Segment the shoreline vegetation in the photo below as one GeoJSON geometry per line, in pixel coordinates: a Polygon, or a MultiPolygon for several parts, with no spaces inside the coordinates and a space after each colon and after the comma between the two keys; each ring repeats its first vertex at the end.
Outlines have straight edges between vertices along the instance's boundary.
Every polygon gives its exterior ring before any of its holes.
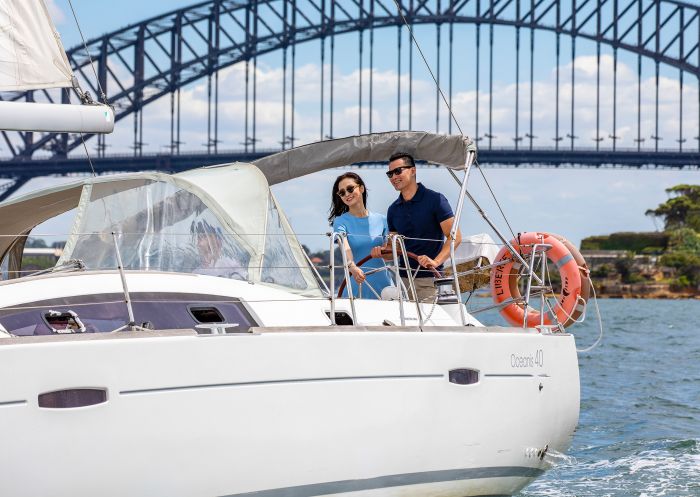
{"type": "Polygon", "coordinates": [[[588,264],[592,281],[600,298],[700,299],[700,185],[682,184],[666,189],[669,199],[655,208],[646,211],[645,215],[663,222],[664,230],[655,232],[621,232],[608,235],[587,237],[581,241],[581,252],[588,264]]]}

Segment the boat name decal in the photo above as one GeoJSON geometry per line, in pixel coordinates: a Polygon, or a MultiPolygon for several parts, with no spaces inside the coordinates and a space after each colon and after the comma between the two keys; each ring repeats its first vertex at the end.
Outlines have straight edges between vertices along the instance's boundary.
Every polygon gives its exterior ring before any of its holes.
{"type": "Polygon", "coordinates": [[[537,349],[534,354],[524,355],[511,354],[510,359],[511,367],[516,368],[520,368],[543,367],[543,349],[537,349]]]}

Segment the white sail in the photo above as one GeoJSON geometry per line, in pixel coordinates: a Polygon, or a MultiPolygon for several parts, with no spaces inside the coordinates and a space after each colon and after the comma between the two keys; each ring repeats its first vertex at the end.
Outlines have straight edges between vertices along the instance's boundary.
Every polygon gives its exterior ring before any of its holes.
{"type": "Polygon", "coordinates": [[[58,34],[49,15],[44,0],[0,0],[0,91],[23,91],[47,88],[70,87],[73,74],[58,34]]]}

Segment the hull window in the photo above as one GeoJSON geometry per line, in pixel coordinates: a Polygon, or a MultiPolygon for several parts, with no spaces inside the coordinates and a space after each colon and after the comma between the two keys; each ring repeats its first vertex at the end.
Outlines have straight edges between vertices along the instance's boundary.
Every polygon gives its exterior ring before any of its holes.
{"type": "Polygon", "coordinates": [[[38,395],[38,405],[42,408],[58,409],[83,407],[100,404],[107,401],[107,393],[105,389],[99,389],[86,388],[82,389],[69,389],[50,392],[38,395]]]}
{"type": "Polygon", "coordinates": [[[479,380],[479,372],[476,370],[465,368],[460,368],[449,371],[449,382],[460,385],[468,385],[477,383],[479,380]]]}

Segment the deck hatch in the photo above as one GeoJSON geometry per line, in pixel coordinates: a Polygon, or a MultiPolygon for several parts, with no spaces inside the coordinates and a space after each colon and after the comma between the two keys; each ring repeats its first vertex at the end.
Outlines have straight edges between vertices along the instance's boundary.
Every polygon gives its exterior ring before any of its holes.
{"type": "Polygon", "coordinates": [[[38,403],[39,407],[53,409],[77,408],[100,404],[107,401],[107,393],[106,389],[85,388],[78,388],[76,389],[67,389],[44,393],[38,396],[38,403]]]}
{"type": "Polygon", "coordinates": [[[202,323],[224,323],[225,320],[222,314],[216,307],[210,306],[190,306],[189,310],[191,314],[197,322],[202,323]]]}
{"type": "MultiPolygon", "coordinates": [[[[344,311],[336,311],[335,314],[336,319],[335,320],[336,325],[341,326],[353,326],[354,324],[352,317],[348,313],[344,311]]],[[[331,315],[330,310],[325,312],[330,320],[331,315]]]]}
{"type": "Polygon", "coordinates": [[[48,310],[43,316],[44,320],[48,325],[52,333],[57,334],[82,333],[86,332],[86,327],[75,312],[71,310],[48,310]]]}
{"type": "Polygon", "coordinates": [[[473,369],[465,368],[460,368],[458,369],[454,369],[449,371],[449,381],[454,384],[463,385],[476,384],[479,380],[479,371],[473,369]]]}

